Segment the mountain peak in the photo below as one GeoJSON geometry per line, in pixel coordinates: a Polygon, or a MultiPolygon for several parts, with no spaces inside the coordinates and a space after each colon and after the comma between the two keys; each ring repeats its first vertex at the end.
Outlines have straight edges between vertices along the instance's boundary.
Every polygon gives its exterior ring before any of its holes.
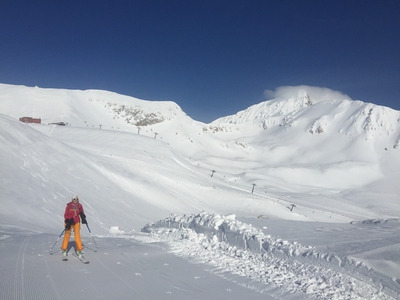
{"type": "Polygon", "coordinates": [[[324,88],[316,88],[305,86],[291,87],[279,88],[274,92],[268,93],[275,98],[249,107],[233,115],[215,120],[212,124],[222,128],[234,125],[238,128],[252,128],[252,132],[272,130],[277,134],[290,130],[302,135],[327,134],[337,135],[337,133],[353,138],[360,138],[366,141],[373,141],[380,137],[386,137],[388,146],[398,148],[400,137],[400,112],[389,108],[369,103],[347,99],[346,95],[324,88]]]}

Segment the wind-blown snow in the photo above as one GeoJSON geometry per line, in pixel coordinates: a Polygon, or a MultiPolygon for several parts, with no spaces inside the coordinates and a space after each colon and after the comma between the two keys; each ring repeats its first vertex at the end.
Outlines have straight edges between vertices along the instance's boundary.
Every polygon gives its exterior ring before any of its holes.
{"type": "MultiPolygon", "coordinates": [[[[15,280],[10,283],[16,289],[7,290],[7,298],[25,293],[26,299],[46,299],[27,295],[20,278],[31,284],[35,264],[20,267],[25,258],[36,262],[35,255],[39,256],[49,274],[53,274],[54,257],[44,253],[55,241],[62,228],[64,207],[73,195],[79,195],[95,238],[107,251],[87,254],[101,261],[110,253],[122,264],[131,265],[132,271],[114,269],[112,259],[106,259],[101,270],[97,268],[90,284],[95,287],[105,281],[100,272],[106,272],[118,285],[122,277],[130,278],[118,296],[123,299],[131,291],[137,291],[143,299],[165,293],[160,289],[151,291],[145,288],[153,285],[148,280],[176,286],[175,299],[222,297],[217,288],[205,296],[203,287],[199,290],[186,278],[173,277],[173,282],[164,280],[163,270],[158,268],[152,279],[139,275],[152,266],[144,267],[129,247],[144,247],[151,257],[160,255],[153,246],[162,244],[165,260],[172,262],[169,251],[193,261],[230,282],[248,289],[253,298],[258,296],[293,299],[397,299],[400,293],[399,234],[399,219],[400,112],[360,101],[354,101],[339,92],[303,86],[277,89],[273,99],[208,124],[194,121],[173,102],[145,101],[105,91],[79,91],[33,88],[0,84],[0,173],[1,224],[2,257],[13,256],[15,280]],[[25,124],[18,121],[23,116],[40,117],[43,124],[25,124]],[[120,239],[124,249],[104,245],[120,239]],[[149,284],[138,284],[138,276],[149,284]],[[55,122],[64,122],[68,126],[56,126],[55,122]],[[33,234],[25,229],[42,233],[33,234]]],[[[53,282],[54,294],[60,294],[55,275],[48,275],[53,282]]],[[[84,241],[87,251],[92,251],[91,237],[86,234],[84,241]]],[[[244,291],[238,288],[237,296],[230,294],[228,299],[240,299],[244,291]]],[[[90,290],[82,286],[83,295],[88,299],[90,290]]],[[[50,284],[43,278],[42,286],[50,284]]],[[[64,298],[52,295],[49,299],[64,298]]]]}
{"type": "Polygon", "coordinates": [[[265,90],[264,93],[267,99],[272,99],[276,98],[281,99],[286,99],[303,97],[307,95],[315,101],[345,100],[352,100],[349,96],[341,92],[332,90],[328,88],[316,87],[304,85],[298,86],[283,86],[279,87],[274,90],[265,90]]]}

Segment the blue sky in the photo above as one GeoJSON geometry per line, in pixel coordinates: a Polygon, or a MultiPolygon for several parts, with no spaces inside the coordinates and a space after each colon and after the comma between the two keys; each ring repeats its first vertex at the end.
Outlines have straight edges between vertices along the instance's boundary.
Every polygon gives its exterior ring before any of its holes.
{"type": "Polygon", "coordinates": [[[194,0],[92,1],[43,1],[1,0],[0,5],[0,83],[17,84],[47,88],[88,89],[103,89],[148,100],[170,100],[176,102],[193,119],[208,123],[217,118],[232,114],[267,99],[263,91],[290,85],[305,85],[325,87],[345,93],[353,99],[383,105],[400,110],[400,1],[357,1],[277,1],[194,0]]]}

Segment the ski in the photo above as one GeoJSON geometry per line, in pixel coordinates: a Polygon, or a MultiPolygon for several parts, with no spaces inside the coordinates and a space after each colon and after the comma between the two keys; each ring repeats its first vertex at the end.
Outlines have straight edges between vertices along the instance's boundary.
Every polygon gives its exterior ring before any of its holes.
{"type": "Polygon", "coordinates": [[[77,256],[74,252],[72,255],[78,259],[83,263],[85,264],[89,264],[89,262],[87,259],[86,261],[84,257],[78,257],[78,254],[77,256]]]}
{"type": "Polygon", "coordinates": [[[63,254],[62,259],[62,261],[68,261],[68,256],[67,258],[68,254],[66,251],[62,251],[62,256],[63,254]]]}

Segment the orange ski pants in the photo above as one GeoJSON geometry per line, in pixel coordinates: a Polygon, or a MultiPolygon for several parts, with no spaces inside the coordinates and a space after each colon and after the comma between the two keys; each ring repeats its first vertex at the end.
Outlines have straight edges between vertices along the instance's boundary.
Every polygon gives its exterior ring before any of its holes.
{"type": "Polygon", "coordinates": [[[77,224],[72,225],[70,229],[66,229],[61,248],[63,250],[67,250],[72,229],[74,230],[74,236],[76,251],[80,251],[84,248],[83,247],[80,235],[80,222],[76,223],[77,224]]]}

